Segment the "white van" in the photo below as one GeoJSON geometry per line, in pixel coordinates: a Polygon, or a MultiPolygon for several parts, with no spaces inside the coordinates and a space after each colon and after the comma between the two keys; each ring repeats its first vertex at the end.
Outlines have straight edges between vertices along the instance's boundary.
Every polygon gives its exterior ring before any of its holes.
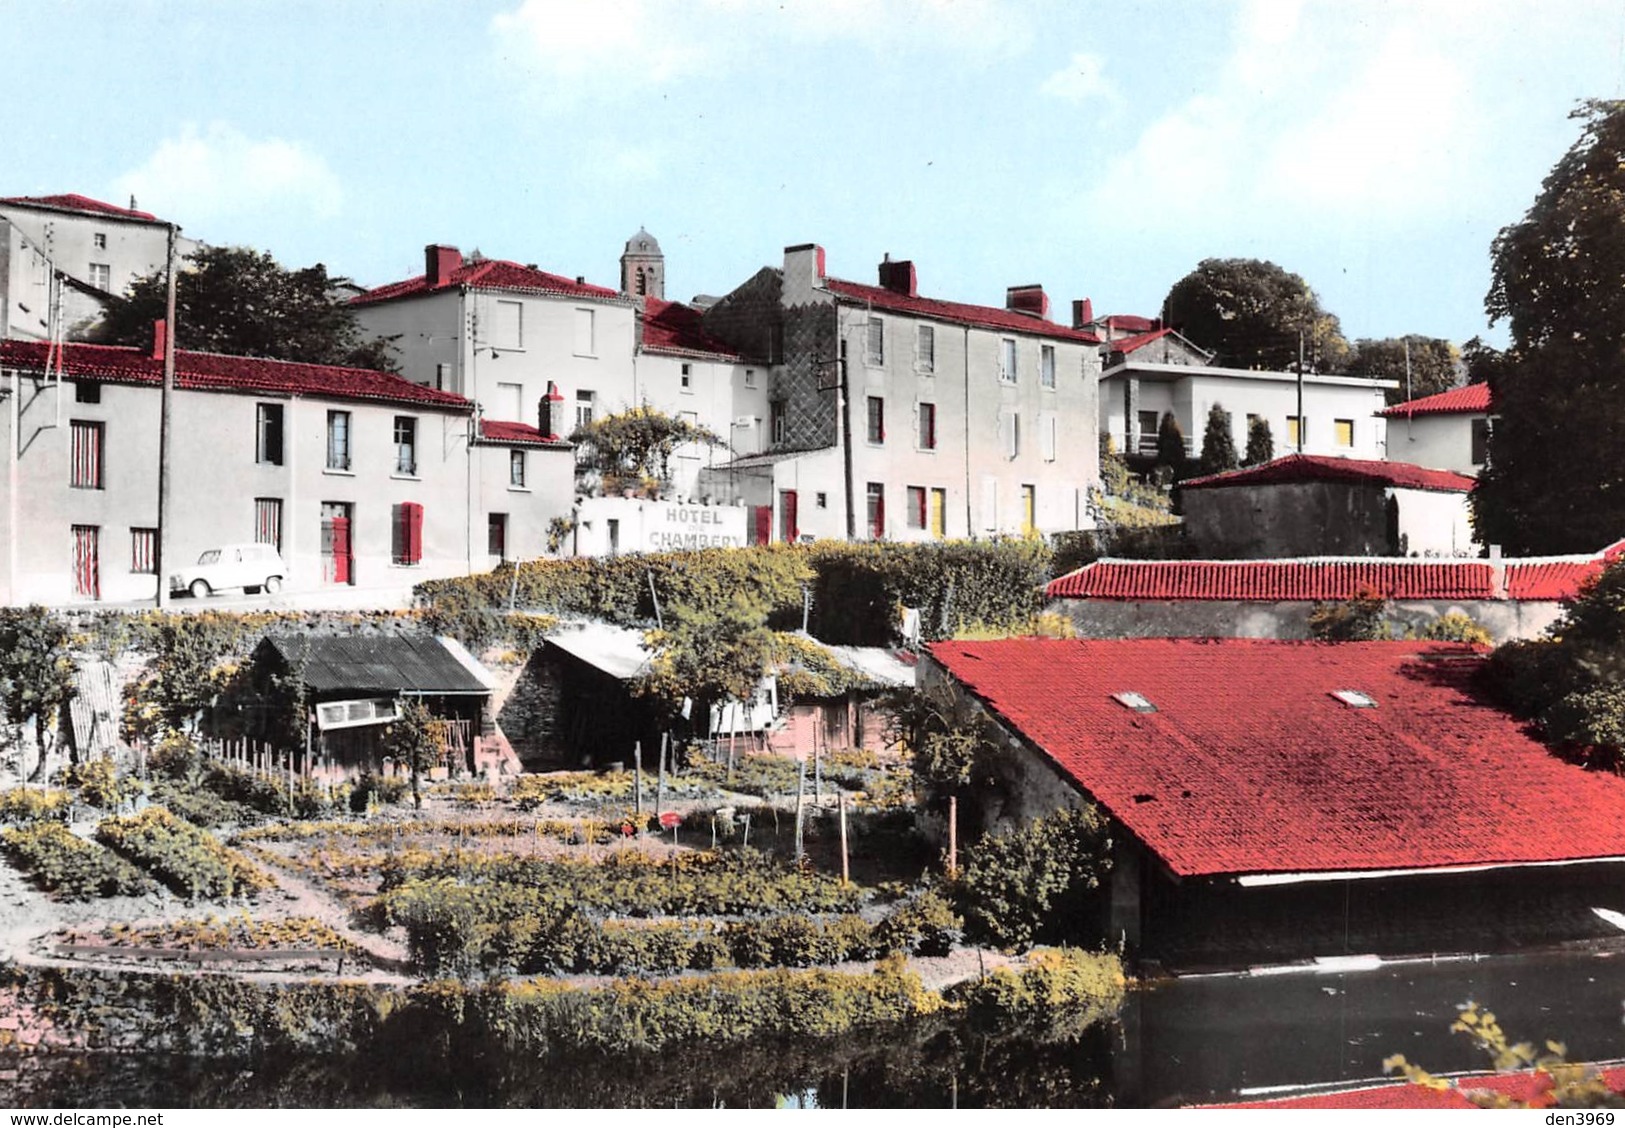
{"type": "Polygon", "coordinates": [[[274,546],[260,543],[227,544],[204,551],[194,566],[183,568],[171,574],[169,584],[172,593],[188,592],[196,598],[203,598],[216,591],[239,588],[250,594],[258,592],[274,593],[279,590],[286,575],[286,565],[274,546]]]}

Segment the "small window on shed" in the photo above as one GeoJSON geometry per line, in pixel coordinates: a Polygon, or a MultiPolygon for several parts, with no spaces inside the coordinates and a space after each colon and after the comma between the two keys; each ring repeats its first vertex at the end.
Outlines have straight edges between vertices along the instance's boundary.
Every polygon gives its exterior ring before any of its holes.
{"type": "Polygon", "coordinates": [[[1355,708],[1377,708],[1376,700],[1364,692],[1351,689],[1340,689],[1332,691],[1331,695],[1346,705],[1355,708]]]}
{"type": "Polygon", "coordinates": [[[1153,713],[1157,711],[1157,707],[1146,697],[1142,694],[1134,691],[1124,691],[1112,694],[1113,698],[1124,706],[1136,712],[1143,713],[1153,713]]]}

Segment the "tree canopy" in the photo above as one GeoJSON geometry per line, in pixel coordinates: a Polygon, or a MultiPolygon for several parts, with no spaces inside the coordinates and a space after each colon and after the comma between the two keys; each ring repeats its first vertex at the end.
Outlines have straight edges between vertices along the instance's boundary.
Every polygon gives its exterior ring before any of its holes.
{"type": "Polygon", "coordinates": [[[1269,462],[1274,458],[1273,436],[1268,420],[1260,416],[1250,420],[1248,432],[1247,443],[1242,465],[1249,467],[1269,462]]]}
{"type": "MultiPolygon", "coordinates": [[[[248,248],[203,246],[177,272],[175,341],[177,348],[293,361],[395,370],[392,347],[384,340],[364,338],[354,315],[336,288],[346,279],[329,275],[323,263],[292,271],[281,266],[271,255],[248,248]]],[[[112,303],[92,336],[100,343],[148,347],[152,340],[153,322],[165,318],[167,275],[161,270],[134,281],[127,296],[112,303]]]]}
{"type": "Polygon", "coordinates": [[[1317,296],[1301,276],[1263,259],[1206,259],[1172,286],[1164,302],[1164,319],[1195,344],[1215,351],[1216,366],[1284,371],[1293,369],[1299,357],[1299,333],[1303,334],[1305,365],[1315,372],[1343,371],[1351,353],[1337,318],[1322,308],[1317,296]]]}
{"type": "Polygon", "coordinates": [[[70,634],[64,622],[39,605],[22,608],[0,608],[0,710],[9,724],[20,728],[26,720],[33,719],[39,755],[34,775],[43,773],[52,745],[51,736],[62,708],[74,693],[74,669],[69,652],[70,634]]]}
{"type": "Polygon", "coordinates": [[[1586,101],[1571,115],[1581,122],[1581,136],[1555,166],[1523,220],[1503,228],[1492,244],[1492,284],[1485,301],[1491,322],[1508,322],[1511,340],[1505,354],[1478,348],[1470,357],[1474,377],[1490,382],[1499,417],[1491,433],[1490,460],[1472,497],[1478,539],[1520,554],[1591,551],[1618,538],[1625,525],[1625,460],[1619,457],[1618,437],[1625,432],[1625,222],[1625,102],[1586,101]]]}
{"type": "Polygon", "coordinates": [[[607,490],[621,483],[637,487],[659,486],[667,481],[669,459],[678,447],[691,443],[713,446],[722,445],[723,440],[708,428],[679,417],[673,417],[645,404],[623,412],[602,416],[574,430],[569,439],[578,444],[578,459],[582,467],[599,473],[607,490]]]}
{"type": "Polygon", "coordinates": [[[1165,412],[1161,417],[1157,438],[1157,467],[1167,467],[1173,478],[1183,477],[1187,458],[1184,435],[1176,417],[1172,412],[1165,412]]]}
{"type": "Polygon", "coordinates": [[[1467,371],[1461,351],[1449,341],[1412,334],[1400,338],[1362,339],[1356,343],[1349,369],[1356,375],[1397,381],[1398,387],[1386,390],[1387,403],[1393,404],[1442,392],[1460,384],[1467,371]],[[1409,345],[1410,392],[1407,397],[1406,349],[1409,345]]]}

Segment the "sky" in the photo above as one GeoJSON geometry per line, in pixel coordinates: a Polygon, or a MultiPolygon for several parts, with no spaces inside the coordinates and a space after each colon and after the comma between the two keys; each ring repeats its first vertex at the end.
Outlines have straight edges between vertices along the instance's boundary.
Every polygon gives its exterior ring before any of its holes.
{"type": "Polygon", "coordinates": [[[1099,313],[1156,314],[1169,287],[1205,257],[1263,257],[1305,277],[1351,339],[1411,334],[1505,343],[1483,314],[1491,239],[1530,207],[1547,172],[1579,134],[1569,115],[1581,98],[1620,98],[1625,80],[1625,1],[1113,0],[238,0],[0,0],[9,71],[0,196],[75,192],[152,211],[206,242],[266,249],[291,268],[317,262],[368,287],[422,273],[424,244],[440,242],[615,286],[623,243],[643,226],[666,254],[667,298],[725,293],[798,242],[824,245],[831,275],[873,284],[882,255],[914,260],[924,295],[998,306],[1008,285],[1042,283],[1059,321],[1085,296],[1099,313]]]}

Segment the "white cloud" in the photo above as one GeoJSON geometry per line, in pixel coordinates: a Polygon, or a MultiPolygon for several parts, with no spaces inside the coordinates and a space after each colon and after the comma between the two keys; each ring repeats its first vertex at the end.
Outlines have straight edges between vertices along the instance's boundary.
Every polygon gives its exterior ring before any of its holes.
{"type": "MultiPolygon", "coordinates": [[[[1237,12],[1234,46],[1209,87],[1145,127],[1136,143],[1109,163],[1086,201],[1092,212],[1142,217],[1166,230],[1189,232],[1223,227],[1232,237],[1276,229],[1284,222],[1398,224],[1439,212],[1470,189],[1474,161],[1488,152],[1484,124],[1472,107],[1468,64],[1506,46],[1511,31],[1461,24],[1449,6],[1355,5],[1348,7],[1262,0],[1237,12]]],[[[1478,97],[1478,115],[1494,109],[1478,97]]]]}
{"type": "Polygon", "coordinates": [[[556,98],[568,101],[587,93],[640,91],[693,75],[718,76],[763,55],[784,60],[797,46],[838,41],[853,42],[879,54],[924,51],[976,52],[984,56],[1008,56],[1026,50],[1033,38],[1029,14],[1009,0],[783,0],[765,5],[761,0],[701,0],[680,4],[665,0],[523,0],[515,8],[492,17],[491,30],[502,54],[530,70],[556,98]]]}
{"type": "Polygon", "coordinates": [[[297,210],[323,219],[339,214],[344,191],[324,159],[299,143],[277,138],[252,139],[230,125],[215,122],[200,132],[195,125],[187,125],[179,136],[163,140],[142,165],[116,178],[114,199],[134,195],[143,207],[177,217],[190,227],[237,216],[297,210]]]}
{"type": "Polygon", "coordinates": [[[1040,88],[1043,93],[1070,102],[1079,104],[1098,99],[1111,102],[1119,101],[1118,91],[1104,76],[1104,60],[1101,56],[1086,52],[1076,52],[1067,64],[1047,77],[1040,88]]]}

